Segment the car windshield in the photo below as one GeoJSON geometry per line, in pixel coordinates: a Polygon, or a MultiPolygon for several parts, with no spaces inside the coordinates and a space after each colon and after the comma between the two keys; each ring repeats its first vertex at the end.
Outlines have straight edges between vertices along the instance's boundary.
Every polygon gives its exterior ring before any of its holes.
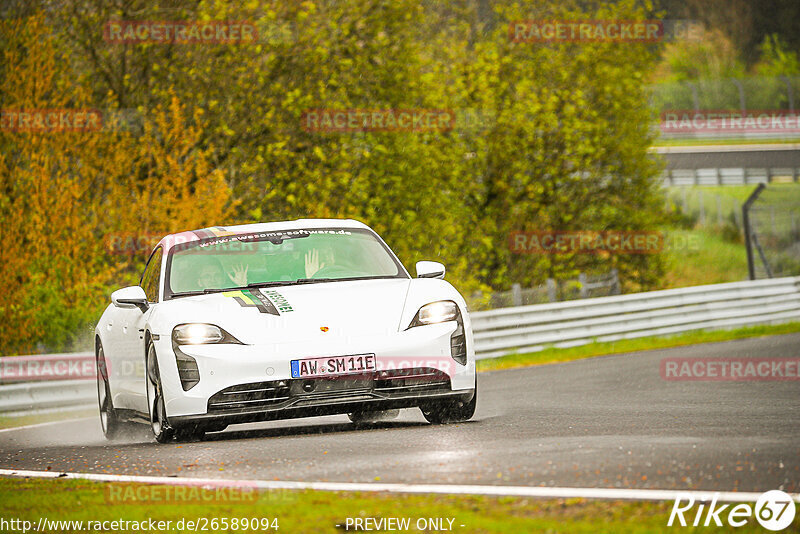
{"type": "Polygon", "coordinates": [[[250,233],[217,237],[178,245],[171,250],[167,265],[166,292],[170,297],[251,286],[285,285],[355,279],[382,278],[405,278],[409,276],[383,243],[367,230],[331,228],[321,229],[250,233]]]}

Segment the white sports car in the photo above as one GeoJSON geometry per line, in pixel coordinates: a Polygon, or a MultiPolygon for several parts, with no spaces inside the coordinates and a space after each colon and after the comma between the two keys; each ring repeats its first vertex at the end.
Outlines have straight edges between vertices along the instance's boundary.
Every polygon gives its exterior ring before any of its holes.
{"type": "Polygon", "coordinates": [[[463,421],[473,417],[477,395],[473,337],[465,300],[444,278],[445,268],[440,262],[418,262],[414,279],[376,232],[358,221],[313,219],[206,229],[167,236],[154,248],[138,285],[115,291],[96,328],[97,387],[102,430],[109,439],[134,420],[149,423],[157,442],[202,437],[204,432],[222,431],[229,424],[277,419],[347,413],[354,422],[390,417],[401,408],[418,407],[430,423],[463,421]]]}

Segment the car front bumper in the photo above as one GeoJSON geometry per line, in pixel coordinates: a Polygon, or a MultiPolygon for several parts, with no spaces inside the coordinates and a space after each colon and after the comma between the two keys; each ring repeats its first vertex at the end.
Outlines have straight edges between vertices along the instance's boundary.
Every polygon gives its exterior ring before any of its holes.
{"type": "Polygon", "coordinates": [[[182,346],[181,351],[196,361],[200,382],[184,392],[170,338],[162,335],[156,345],[167,415],[173,426],[210,422],[227,424],[262,420],[335,414],[364,410],[380,410],[415,406],[438,399],[471,400],[475,385],[475,366],[474,351],[468,343],[466,365],[459,364],[450,355],[450,337],[457,327],[453,322],[414,328],[400,332],[355,338],[332,336],[323,343],[319,341],[278,343],[267,346],[226,344],[182,346]],[[346,375],[328,378],[303,379],[291,377],[291,360],[342,355],[375,354],[376,370],[360,375],[346,375]]]}

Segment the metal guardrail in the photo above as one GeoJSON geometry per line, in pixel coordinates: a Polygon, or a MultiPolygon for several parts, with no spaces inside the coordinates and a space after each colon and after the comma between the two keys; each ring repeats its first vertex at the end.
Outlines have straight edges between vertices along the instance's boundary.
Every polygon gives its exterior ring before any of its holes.
{"type": "Polygon", "coordinates": [[[78,380],[30,382],[0,386],[0,413],[10,416],[57,411],[64,411],[89,408],[97,405],[97,392],[95,382],[91,380],[82,379],[78,380]]]}
{"type": "MultiPolygon", "coordinates": [[[[575,346],[596,341],[610,341],[649,336],[668,335],[699,330],[720,329],[800,320],[800,277],[785,278],[720,284],[499,309],[471,313],[478,360],[514,353],[533,352],[550,346],[559,347],[575,346]]],[[[95,381],[84,378],[76,380],[48,380],[0,385],[0,414],[13,415],[50,410],[88,408],[96,405],[95,381]]],[[[94,359],[92,353],[79,353],[69,355],[35,356],[0,358],[0,366],[10,360],[27,365],[36,360],[69,361],[94,359]]],[[[36,372],[46,377],[45,368],[40,366],[36,372]]]]}
{"type": "Polygon", "coordinates": [[[800,174],[800,169],[794,168],[699,168],[697,169],[680,169],[666,170],[662,172],[662,183],[664,187],[681,186],[707,186],[730,185],[743,185],[777,183],[796,183],[800,174]]]}
{"type": "Polygon", "coordinates": [[[478,359],[498,357],[506,354],[538,351],[549,346],[566,347],[590,343],[659,335],[669,335],[705,329],[719,329],[800,320],[800,277],[719,284],[538,305],[471,313],[476,349],[478,359]]]}

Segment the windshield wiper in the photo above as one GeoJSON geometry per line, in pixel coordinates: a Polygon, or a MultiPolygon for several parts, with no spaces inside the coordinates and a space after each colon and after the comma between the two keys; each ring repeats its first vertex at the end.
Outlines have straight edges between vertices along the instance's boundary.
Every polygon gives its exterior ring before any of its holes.
{"type": "Polygon", "coordinates": [[[295,281],[291,280],[284,280],[282,281],[275,281],[261,282],[251,283],[246,286],[248,288],[264,288],[291,285],[295,284],[295,281]]]}
{"type": "Polygon", "coordinates": [[[326,278],[302,278],[291,280],[270,281],[251,283],[246,286],[239,286],[228,288],[209,288],[202,290],[177,293],[173,293],[172,297],[194,296],[222,292],[233,291],[252,288],[264,288],[284,286],[345,281],[364,280],[390,278],[396,278],[393,276],[369,276],[365,277],[326,278]]]}

